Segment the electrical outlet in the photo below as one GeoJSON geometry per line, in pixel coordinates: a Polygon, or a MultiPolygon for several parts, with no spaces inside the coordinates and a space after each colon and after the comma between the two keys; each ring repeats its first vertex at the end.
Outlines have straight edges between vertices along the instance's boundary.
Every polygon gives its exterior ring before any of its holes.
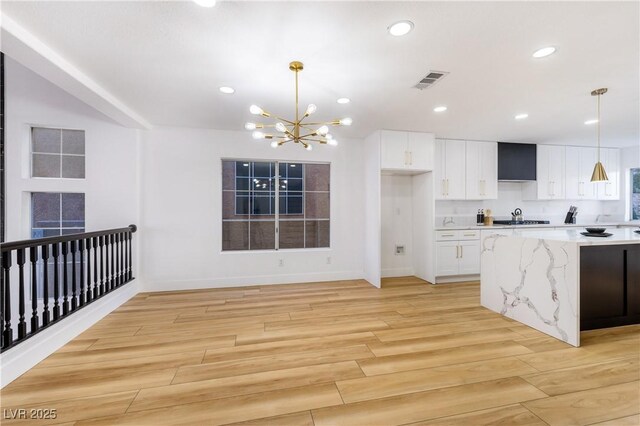
{"type": "Polygon", "coordinates": [[[279,259],[279,266],[282,267],[284,266],[284,261],[283,259],[279,259]]]}
{"type": "Polygon", "coordinates": [[[401,245],[396,245],[395,248],[395,254],[398,255],[404,255],[405,253],[405,246],[401,245]]]}

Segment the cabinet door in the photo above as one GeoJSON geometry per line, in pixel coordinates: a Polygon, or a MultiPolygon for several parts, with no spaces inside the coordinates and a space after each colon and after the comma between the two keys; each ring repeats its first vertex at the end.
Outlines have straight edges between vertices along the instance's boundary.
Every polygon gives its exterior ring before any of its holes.
{"type": "Polygon", "coordinates": [[[445,155],[446,140],[437,139],[435,140],[434,159],[434,167],[433,171],[434,181],[434,191],[435,199],[445,199],[446,195],[445,166],[446,168],[445,155]]]}
{"type": "Polygon", "coordinates": [[[498,182],[497,171],[498,165],[497,142],[480,142],[480,186],[481,194],[483,199],[498,199],[498,182]]]}
{"type": "Polygon", "coordinates": [[[408,149],[407,132],[390,131],[384,130],[381,133],[381,169],[405,169],[408,165],[408,149]]]}
{"type": "Polygon", "coordinates": [[[549,165],[549,171],[550,195],[552,199],[565,199],[565,162],[566,154],[564,146],[550,146],[548,159],[549,165]]]}
{"type": "Polygon", "coordinates": [[[465,171],[466,167],[465,154],[466,141],[451,140],[447,140],[445,147],[445,162],[446,198],[449,199],[461,200],[465,199],[465,171]]]}
{"type": "Polygon", "coordinates": [[[434,142],[433,135],[428,133],[407,132],[409,159],[409,164],[408,168],[412,170],[426,171],[434,169],[434,142]]]}
{"type": "Polygon", "coordinates": [[[482,181],[481,170],[482,166],[481,149],[481,142],[466,141],[466,149],[465,156],[466,160],[465,175],[465,187],[466,199],[471,200],[478,200],[483,198],[481,179],[482,181]]]}
{"type": "Polygon", "coordinates": [[[549,177],[550,171],[549,156],[550,158],[550,146],[546,145],[537,145],[537,198],[542,200],[551,199],[551,182],[549,177]]]}
{"type": "Polygon", "coordinates": [[[566,167],[565,171],[566,189],[566,198],[570,200],[580,199],[584,198],[583,192],[584,184],[581,171],[582,163],[582,148],[578,147],[568,146],[566,149],[566,167]]]}
{"type": "Polygon", "coordinates": [[[453,241],[449,242],[436,242],[436,275],[438,276],[459,275],[459,256],[458,241],[453,241]]]}
{"type": "Polygon", "coordinates": [[[474,241],[458,241],[459,248],[459,274],[463,275],[468,274],[480,274],[480,242],[476,240],[474,241]]]}

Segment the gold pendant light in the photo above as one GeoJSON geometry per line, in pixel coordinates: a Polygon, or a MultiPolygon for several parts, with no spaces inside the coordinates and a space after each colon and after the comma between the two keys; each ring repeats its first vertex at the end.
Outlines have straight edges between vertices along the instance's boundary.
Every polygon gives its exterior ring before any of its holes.
{"type": "Polygon", "coordinates": [[[591,96],[597,96],[597,160],[591,178],[591,182],[595,182],[608,181],[608,177],[604,167],[600,160],[600,128],[601,124],[600,109],[600,96],[606,93],[608,89],[606,88],[601,88],[591,92],[591,96]]]}
{"type": "Polygon", "coordinates": [[[271,147],[276,148],[288,142],[298,143],[307,150],[312,150],[312,142],[322,144],[337,145],[338,141],[329,133],[329,126],[334,126],[339,125],[348,126],[352,124],[352,118],[337,119],[329,122],[302,122],[317,110],[316,105],[310,104],[303,115],[299,117],[298,92],[298,73],[303,70],[303,63],[298,61],[294,61],[289,64],[289,69],[295,73],[295,120],[288,120],[275,116],[256,105],[250,106],[250,112],[255,115],[259,115],[277,120],[275,124],[245,123],[245,129],[253,131],[252,135],[254,139],[268,139],[272,140],[271,147]],[[279,134],[267,134],[255,129],[271,128],[272,126],[279,134]]]}

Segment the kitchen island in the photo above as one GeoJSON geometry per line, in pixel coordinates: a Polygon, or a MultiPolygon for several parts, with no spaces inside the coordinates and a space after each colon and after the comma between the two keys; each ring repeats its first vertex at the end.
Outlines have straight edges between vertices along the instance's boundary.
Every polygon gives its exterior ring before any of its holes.
{"type": "Polygon", "coordinates": [[[628,228],[606,230],[613,235],[606,237],[585,237],[579,233],[584,229],[550,230],[522,230],[510,235],[493,234],[483,239],[481,255],[481,304],[485,307],[575,346],[580,346],[580,330],[640,323],[640,235],[628,228]]]}

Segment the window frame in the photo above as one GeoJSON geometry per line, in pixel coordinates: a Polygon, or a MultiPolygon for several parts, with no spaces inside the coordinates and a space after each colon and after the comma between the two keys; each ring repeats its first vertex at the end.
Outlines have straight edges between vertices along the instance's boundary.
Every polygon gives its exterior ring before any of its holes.
{"type": "Polygon", "coordinates": [[[86,139],[87,133],[86,129],[48,125],[29,124],[28,127],[29,142],[28,157],[29,166],[28,175],[29,179],[44,179],[61,180],[82,181],[87,179],[87,162],[86,139]],[[34,136],[33,138],[34,129],[43,129],[56,130],[60,131],[60,153],[50,153],[34,151],[34,136]],[[60,177],[34,176],[34,168],[33,164],[34,154],[43,155],[57,155],[60,159],[60,177]],[[84,154],[66,154],[62,152],[62,131],[80,131],[84,133],[84,154]],[[73,157],[84,157],[84,177],[63,177],[63,170],[62,159],[64,156],[73,157]]]}
{"type": "MultiPolygon", "coordinates": [[[[331,161],[318,161],[296,160],[274,159],[253,159],[233,157],[222,157],[220,160],[220,188],[221,210],[219,228],[221,231],[225,221],[234,221],[224,219],[224,202],[223,197],[225,191],[232,192],[224,189],[224,162],[250,163],[262,162],[266,162],[275,164],[275,170],[276,182],[274,183],[275,211],[272,216],[273,216],[275,231],[274,235],[275,243],[273,249],[256,249],[224,250],[223,246],[224,242],[221,237],[220,254],[232,254],[265,253],[305,251],[303,252],[320,251],[331,251],[333,246],[332,230],[331,223],[333,219],[331,183],[333,179],[333,165],[331,161]],[[327,191],[329,198],[329,209],[328,218],[318,219],[308,219],[316,221],[324,221],[329,223],[329,244],[325,247],[314,247],[280,248],[280,207],[279,198],[280,194],[279,181],[279,167],[281,163],[306,165],[311,164],[327,165],[329,168],[329,190],[327,191]]],[[[303,171],[301,179],[304,184],[301,191],[302,197],[302,213],[299,214],[301,218],[290,219],[290,221],[302,221],[305,225],[307,221],[306,214],[306,198],[305,171],[303,171]]],[[[235,186],[236,184],[234,175],[234,183],[233,212],[237,212],[236,205],[237,199],[235,186]]],[[[251,220],[247,219],[249,226],[249,242],[248,247],[251,247],[250,238],[250,224],[251,220]]],[[[306,246],[306,231],[303,231],[303,241],[306,246]]],[[[250,206],[248,216],[252,217],[250,206]]],[[[272,221],[264,218],[262,221],[272,221]]],[[[308,191],[311,192],[325,192],[323,191],[308,191]]],[[[262,215],[255,215],[259,217],[262,215]]]]}
{"type": "Polygon", "coordinates": [[[61,236],[70,234],[63,234],[64,230],[75,230],[79,231],[74,233],[82,233],[86,232],[87,225],[86,212],[86,193],[77,191],[46,191],[34,190],[29,192],[29,217],[30,215],[29,224],[29,238],[33,239],[33,233],[34,229],[54,229],[59,231],[61,236]],[[59,206],[60,226],[48,228],[40,227],[34,227],[35,224],[34,219],[34,212],[33,195],[42,193],[59,195],[59,206]],[[83,201],[84,203],[84,227],[66,227],[62,226],[63,210],[63,203],[62,199],[64,194],[82,194],[84,197],[83,201]]]}

